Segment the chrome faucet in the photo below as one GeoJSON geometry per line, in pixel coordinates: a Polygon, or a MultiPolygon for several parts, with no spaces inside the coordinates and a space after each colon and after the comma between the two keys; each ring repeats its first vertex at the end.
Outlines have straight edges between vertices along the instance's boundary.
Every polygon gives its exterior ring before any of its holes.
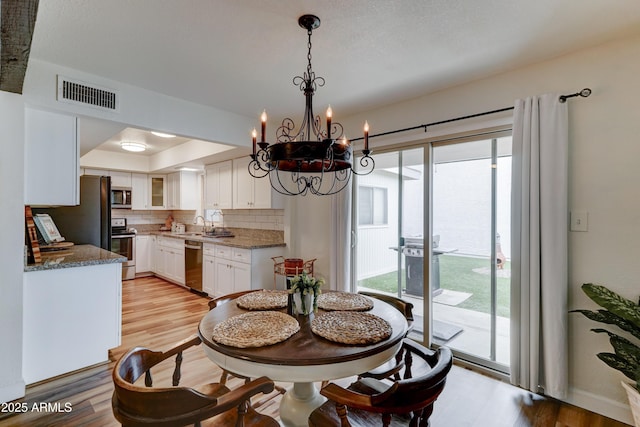
{"type": "Polygon", "coordinates": [[[198,218],[202,218],[203,222],[203,225],[202,232],[205,233],[208,231],[207,228],[207,222],[205,218],[201,215],[199,215],[195,217],[193,221],[193,224],[196,225],[198,224],[198,218]]]}

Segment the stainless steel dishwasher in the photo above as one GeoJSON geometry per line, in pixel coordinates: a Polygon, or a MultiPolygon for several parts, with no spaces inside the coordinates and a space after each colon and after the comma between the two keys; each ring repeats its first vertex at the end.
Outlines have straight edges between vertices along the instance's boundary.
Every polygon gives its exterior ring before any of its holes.
{"type": "Polygon", "coordinates": [[[186,286],[198,292],[202,292],[202,271],[203,257],[202,242],[190,240],[185,240],[185,278],[186,286]]]}

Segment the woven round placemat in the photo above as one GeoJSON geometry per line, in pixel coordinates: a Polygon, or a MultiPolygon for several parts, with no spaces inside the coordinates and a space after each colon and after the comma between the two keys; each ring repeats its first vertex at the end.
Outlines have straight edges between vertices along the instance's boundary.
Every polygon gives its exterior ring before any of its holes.
{"type": "Polygon", "coordinates": [[[241,296],[236,299],[237,306],[244,309],[251,310],[273,310],[283,308],[287,306],[288,292],[283,290],[264,290],[260,291],[252,292],[241,296]]]}
{"type": "Polygon", "coordinates": [[[342,311],[334,311],[319,315],[311,321],[311,328],[314,333],[331,341],[347,344],[371,344],[379,342],[391,336],[392,330],[391,325],[385,320],[379,317],[369,313],[342,311]]]}
{"type": "Polygon", "coordinates": [[[214,326],[212,340],[225,345],[241,348],[260,347],[275,344],[284,341],[300,330],[298,322],[292,317],[284,313],[272,311],[256,311],[234,316],[214,326]]]}
{"type": "Polygon", "coordinates": [[[317,300],[317,304],[318,308],[328,311],[367,311],[373,309],[373,301],[367,297],[359,294],[343,292],[328,292],[320,295],[317,300]]]}

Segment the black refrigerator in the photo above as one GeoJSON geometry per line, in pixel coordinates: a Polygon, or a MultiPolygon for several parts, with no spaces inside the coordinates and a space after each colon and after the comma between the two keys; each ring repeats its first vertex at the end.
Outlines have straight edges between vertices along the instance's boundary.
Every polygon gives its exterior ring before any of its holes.
{"type": "Polygon", "coordinates": [[[49,214],[62,236],[67,241],[77,244],[90,244],[111,251],[111,188],[110,177],[102,176],[82,175],[80,179],[80,205],[45,208],[33,208],[33,214],[44,213],[49,214]]]}

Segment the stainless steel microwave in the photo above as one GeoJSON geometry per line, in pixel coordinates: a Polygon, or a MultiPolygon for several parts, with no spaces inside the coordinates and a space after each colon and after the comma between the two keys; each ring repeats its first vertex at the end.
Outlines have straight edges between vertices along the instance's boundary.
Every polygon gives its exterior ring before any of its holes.
{"type": "Polygon", "coordinates": [[[131,188],[125,187],[111,187],[111,207],[115,209],[123,208],[126,209],[131,209],[131,199],[132,193],[131,188]]]}

